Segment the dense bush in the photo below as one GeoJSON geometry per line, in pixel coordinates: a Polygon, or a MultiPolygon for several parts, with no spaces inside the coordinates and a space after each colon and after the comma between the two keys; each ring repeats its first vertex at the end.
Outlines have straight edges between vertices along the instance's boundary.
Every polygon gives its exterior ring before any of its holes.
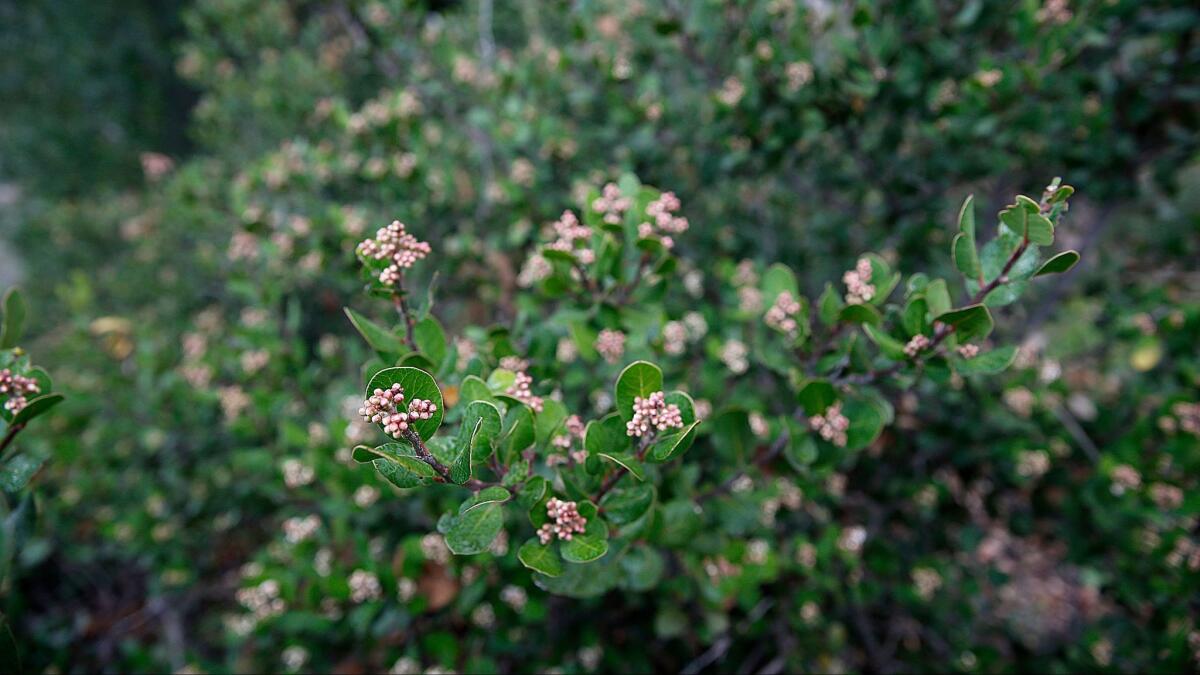
{"type": "MultiPolygon", "coordinates": [[[[183,10],[184,40],[160,47],[199,97],[188,127],[196,152],[167,159],[164,145],[113,150],[115,168],[144,151],[144,177],[102,174],[61,200],[52,163],[0,164],[25,190],[7,220],[25,258],[38,340],[27,345],[69,398],[19,438],[23,452],[50,460],[27,490],[39,514],[5,581],[4,610],[30,669],[449,670],[1189,670],[1200,652],[1196,598],[1200,399],[1197,163],[1200,13],[1186,2],[904,3],[436,3],[207,0],[183,10]],[[383,376],[438,407],[392,443],[357,414],[383,376]],[[418,263],[402,270],[402,294],[363,240],[397,218],[431,247],[403,242],[418,263]],[[659,391],[658,432],[628,439],[633,400],[659,391]],[[1079,190],[1064,216],[1065,188],[1041,189],[1056,174],[1079,190]],[[549,497],[570,540],[544,527],[549,497]],[[641,232],[651,202],[669,217],[641,232]],[[1043,263],[1064,274],[1032,280],[1043,263]]],[[[0,143],[38,139],[65,153],[76,140],[48,138],[27,112],[5,120],[0,143]]]]}

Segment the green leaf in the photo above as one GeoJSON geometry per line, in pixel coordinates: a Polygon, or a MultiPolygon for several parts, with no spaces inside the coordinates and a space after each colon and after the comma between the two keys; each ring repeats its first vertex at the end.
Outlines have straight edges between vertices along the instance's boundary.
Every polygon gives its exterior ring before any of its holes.
{"type": "Polygon", "coordinates": [[[615,388],[615,399],[617,410],[623,420],[628,421],[633,418],[633,408],[635,397],[645,398],[654,392],[663,390],[663,376],[661,371],[657,366],[645,361],[637,361],[626,367],[619,376],[615,388]]]}
{"type": "Polygon", "coordinates": [[[494,442],[503,432],[502,418],[499,409],[494,405],[486,401],[472,401],[465,409],[463,416],[461,430],[471,429],[471,434],[469,438],[465,437],[461,440],[471,448],[472,461],[479,462],[486,460],[492,453],[494,446],[494,442]]]}
{"type": "Polygon", "coordinates": [[[601,500],[600,505],[606,519],[615,525],[620,526],[635,522],[644,516],[654,504],[656,492],[654,487],[646,482],[615,488],[606,494],[601,500]]]}
{"type": "Polygon", "coordinates": [[[824,325],[831,326],[837,323],[844,303],[841,297],[834,288],[832,284],[827,283],[823,291],[818,300],[818,308],[819,317],[824,325]]]}
{"type": "Polygon", "coordinates": [[[60,394],[56,394],[52,393],[43,395],[29,400],[24,408],[23,408],[14,416],[11,425],[26,424],[35,418],[43,414],[63,401],[65,397],[60,394]]]}
{"type": "Polygon", "coordinates": [[[517,501],[524,509],[530,509],[543,500],[547,493],[548,483],[546,479],[540,476],[533,476],[522,485],[517,494],[517,501]]]}
{"type": "Polygon", "coordinates": [[[607,529],[604,523],[593,515],[588,521],[585,532],[580,534],[575,534],[571,539],[560,542],[560,552],[565,561],[575,563],[587,563],[599,559],[608,552],[607,529]]]}
{"type": "Polygon", "coordinates": [[[473,445],[484,420],[479,419],[472,425],[463,424],[462,429],[472,428],[472,430],[466,442],[459,442],[458,456],[451,464],[450,469],[450,477],[452,482],[461,485],[466,483],[471,479],[473,470],[473,445]]]}
{"type": "Polygon", "coordinates": [[[515,382],[516,373],[507,369],[497,368],[488,376],[487,385],[492,392],[496,394],[502,394],[512,387],[515,382]]]}
{"type": "Polygon", "coordinates": [[[693,443],[696,435],[696,429],[699,425],[699,421],[695,421],[674,432],[659,437],[650,448],[647,455],[648,459],[655,462],[666,462],[671,460],[687,451],[693,443]]]}
{"type": "Polygon", "coordinates": [[[459,510],[460,515],[467,513],[478,508],[481,508],[491,504],[503,504],[511,499],[511,495],[505,488],[498,486],[490,486],[480,491],[461,504],[459,510]]]}
{"type": "Polygon", "coordinates": [[[1048,260],[1037,270],[1033,276],[1036,277],[1051,274],[1065,273],[1074,267],[1080,261],[1080,255],[1077,251],[1071,250],[1067,250],[1052,257],[1048,260]]]}
{"type": "Polygon", "coordinates": [[[1007,346],[978,354],[974,358],[968,359],[959,358],[953,361],[955,370],[961,375],[968,376],[1000,373],[1007,369],[1015,359],[1018,350],[1017,346],[1007,346]]]}
{"type": "Polygon", "coordinates": [[[862,327],[867,334],[879,347],[881,351],[887,358],[898,361],[907,359],[904,349],[905,345],[882,330],[871,325],[867,324],[862,327]]]}
{"type": "Polygon", "coordinates": [[[460,401],[465,402],[484,401],[495,404],[497,401],[491,390],[485,382],[477,376],[472,375],[463,379],[459,389],[459,395],[460,401]]]}
{"type": "Polygon", "coordinates": [[[632,454],[625,453],[599,452],[597,456],[615,463],[624,468],[639,481],[645,480],[645,472],[641,462],[636,459],[632,454]]]}
{"type": "Polygon", "coordinates": [[[535,440],[540,445],[544,445],[550,442],[551,438],[561,429],[567,416],[566,407],[560,402],[551,398],[545,398],[543,402],[543,409],[535,415],[535,440]]]}
{"type": "Polygon", "coordinates": [[[402,339],[389,330],[348,307],[344,307],[344,312],[354,327],[373,350],[385,354],[402,354],[409,351],[402,339]]]}
{"type": "MultiPolygon", "coordinates": [[[[1023,293],[1027,285],[1025,281],[1031,277],[1038,267],[1039,255],[1037,247],[1031,246],[1026,249],[1009,270],[1007,274],[1009,281],[992,290],[983,301],[988,307],[998,307],[1012,303],[1023,293]]],[[[1011,257],[1021,245],[1021,236],[1010,232],[1003,231],[984,246],[980,256],[985,282],[994,281],[1000,276],[1011,257]]],[[[978,281],[967,280],[967,289],[975,294],[980,288],[978,281]]]]}
{"type": "Polygon", "coordinates": [[[825,380],[811,380],[799,392],[798,399],[805,410],[806,414],[810,416],[823,413],[830,406],[837,401],[836,391],[831,383],[825,380]]]}
{"type": "Polygon", "coordinates": [[[762,285],[763,297],[768,304],[773,303],[780,293],[787,292],[795,299],[799,298],[799,286],[794,273],[788,266],[780,263],[775,263],[766,270],[762,279],[762,285]]]}
{"type": "Polygon", "coordinates": [[[935,318],[935,322],[940,322],[953,327],[956,338],[961,342],[968,342],[973,340],[986,338],[993,328],[993,321],[989,311],[984,305],[976,304],[941,314],[935,318]]]}
{"type": "Polygon", "coordinates": [[[965,277],[977,280],[981,272],[979,257],[974,238],[963,233],[960,233],[954,237],[952,244],[952,255],[956,267],[965,277]]]}
{"type": "Polygon", "coordinates": [[[623,586],[631,591],[640,592],[648,591],[657,585],[661,579],[665,569],[665,563],[660,552],[647,546],[635,546],[625,553],[619,560],[620,566],[624,573],[623,586]]]}
{"type": "Polygon", "coordinates": [[[665,404],[675,404],[680,410],[681,414],[681,418],[685,426],[692,423],[696,420],[695,411],[695,403],[691,396],[685,392],[677,390],[665,394],[664,398],[665,404]]]}
{"type": "Polygon", "coordinates": [[[533,445],[535,441],[534,417],[530,409],[521,403],[509,407],[504,419],[502,435],[503,447],[508,455],[512,456],[533,445]]]}
{"type": "Polygon", "coordinates": [[[590,455],[598,455],[602,453],[621,454],[629,448],[631,441],[626,431],[625,423],[618,414],[612,413],[601,419],[589,421],[586,427],[584,437],[584,446],[590,455]]]}
{"type": "Polygon", "coordinates": [[[544,246],[541,250],[541,254],[546,260],[553,261],[558,261],[566,263],[570,265],[575,265],[579,260],[570,252],[552,248],[548,246],[544,246]]]}
{"type": "Polygon", "coordinates": [[[436,368],[440,368],[444,363],[449,352],[445,333],[441,325],[436,318],[431,315],[414,325],[413,337],[420,351],[433,363],[436,368]]]}
{"type": "Polygon", "coordinates": [[[976,227],[973,200],[973,195],[968,195],[960,208],[958,219],[958,226],[959,232],[968,235],[974,240],[976,227]]]}
{"type": "Polygon", "coordinates": [[[869,324],[876,325],[882,323],[882,316],[878,310],[873,305],[863,304],[850,304],[843,307],[839,314],[839,321],[852,324],[869,324]]]}
{"type": "Polygon", "coordinates": [[[792,436],[784,451],[785,458],[796,471],[803,472],[818,458],[819,454],[815,439],[807,432],[792,436]]]}
{"type": "Polygon", "coordinates": [[[447,547],[456,555],[472,555],[484,552],[490,547],[503,526],[503,514],[500,501],[491,501],[481,504],[474,504],[474,497],[464,502],[458,515],[445,514],[438,522],[438,529],[444,536],[447,547]]]}
{"type": "Polygon", "coordinates": [[[430,484],[436,472],[427,464],[416,457],[414,449],[409,444],[389,443],[372,449],[362,446],[355,447],[355,460],[362,461],[368,453],[378,457],[370,462],[386,480],[401,488],[412,488],[430,484]]]}
{"type": "Polygon", "coordinates": [[[22,335],[27,312],[27,307],[22,293],[16,288],[11,288],[5,295],[3,299],[3,321],[0,325],[0,349],[8,349],[16,346],[22,335]]]}
{"type": "Polygon", "coordinates": [[[850,423],[847,433],[846,450],[858,450],[871,444],[881,433],[885,423],[885,412],[878,407],[874,401],[863,397],[856,396],[849,399],[845,402],[844,413],[850,423]]]}
{"type": "Polygon", "coordinates": [[[589,598],[599,596],[614,588],[621,580],[619,564],[618,566],[615,548],[611,553],[598,561],[587,564],[565,564],[562,575],[553,578],[542,574],[533,574],[533,581],[540,588],[550,593],[575,598],[589,598]]]}
{"type": "Polygon", "coordinates": [[[571,338],[575,344],[581,358],[588,362],[594,361],[598,358],[598,354],[595,349],[594,344],[598,334],[585,320],[576,320],[568,323],[568,327],[571,338]]]}
{"type": "Polygon", "coordinates": [[[542,545],[537,538],[530,538],[518,550],[518,560],[527,568],[552,578],[561,575],[565,569],[560,557],[553,549],[553,544],[542,545]]]}
{"type": "Polygon", "coordinates": [[[1054,228],[1052,223],[1044,216],[1040,214],[1035,214],[1030,216],[1027,224],[1027,235],[1031,243],[1040,246],[1048,246],[1052,244],[1054,240],[1054,228]]]}
{"type": "Polygon", "coordinates": [[[922,296],[918,296],[911,299],[905,307],[903,317],[903,323],[905,331],[910,335],[923,334],[928,333],[930,328],[927,318],[928,310],[928,304],[926,299],[922,296]]]}
{"type": "Polygon", "coordinates": [[[658,539],[662,544],[675,547],[692,545],[704,526],[704,512],[694,500],[681,498],[663,504],[661,511],[661,519],[662,527],[658,528],[658,539]]]}
{"type": "Polygon", "coordinates": [[[930,315],[937,316],[945,313],[951,310],[953,305],[946,281],[940,278],[930,281],[927,285],[925,291],[925,297],[930,315]]]}
{"type": "Polygon", "coordinates": [[[443,418],[444,408],[442,394],[432,375],[425,371],[417,368],[402,366],[381,370],[372,377],[366,388],[366,396],[370,396],[375,389],[388,389],[395,383],[399,383],[403,389],[405,407],[414,399],[423,399],[432,401],[437,408],[429,420],[414,420],[411,425],[423,441],[431,438],[440,426],[443,418]]]}
{"type": "Polygon", "coordinates": [[[1039,212],[1040,208],[1037,202],[1023,195],[1018,195],[1016,204],[1009,206],[1001,212],[1000,217],[1001,222],[1008,227],[1010,231],[1027,239],[1033,244],[1045,246],[1053,243],[1054,233],[1052,223],[1039,212]]]}
{"type": "Polygon", "coordinates": [[[438,369],[436,364],[425,355],[419,352],[410,352],[399,359],[395,365],[416,368],[431,373],[438,369]]]}
{"type": "Polygon", "coordinates": [[[15,493],[23,489],[42,466],[45,460],[41,458],[35,458],[27,454],[19,454],[9,459],[0,469],[0,490],[9,493],[15,493]]]}

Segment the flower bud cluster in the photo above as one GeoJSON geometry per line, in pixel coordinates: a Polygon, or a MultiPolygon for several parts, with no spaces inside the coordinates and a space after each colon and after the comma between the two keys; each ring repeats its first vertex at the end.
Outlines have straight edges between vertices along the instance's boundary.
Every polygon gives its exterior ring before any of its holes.
{"type": "Polygon", "coordinates": [[[608,329],[602,329],[595,341],[594,346],[597,351],[608,363],[613,364],[618,363],[624,354],[626,335],[620,331],[608,329]]]}
{"type": "Polygon", "coordinates": [[[1173,414],[1178,418],[1178,428],[1184,432],[1194,435],[1200,436],[1200,403],[1190,403],[1183,401],[1173,404],[1171,409],[1173,414]]]}
{"type": "Polygon", "coordinates": [[[437,406],[431,400],[413,399],[406,410],[401,408],[404,400],[404,391],[399,383],[393,383],[389,389],[376,388],[370,397],[365,400],[363,406],[359,408],[358,413],[364,421],[382,425],[385,433],[399,440],[409,428],[412,421],[430,419],[437,410],[437,406]]]}
{"type": "Polygon", "coordinates": [[[588,452],[584,449],[571,449],[575,439],[582,441],[584,437],[585,427],[578,415],[571,414],[567,417],[564,427],[566,433],[557,434],[552,440],[553,445],[567,453],[567,455],[550,455],[547,459],[547,465],[564,463],[569,459],[577,463],[581,463],[586,460],[588,452]]]}
{"type": "Polygon", "coordinates": [[[379,599],[382,595],[382,587],[377,575],[367,570],[357,569],[352,572],[348,581],[350,588],[352,602],[359,604],[368,601],[379,599]]]}
{"type": "Polygon", "coordinates": [[[904,348],[904,353],[910,358],[915,358],[918,354],[927,349],[932,345],[931,340],[926,336],[922,334],[918,334],[911,338],[904,348]]]}
{"type": "Polygon", "coordinates": [[[632,200],[622,195],[618,186],[614,183],[608,183],[603,188],[600,196],[593,200],[591,206],[594,211],[603,214],[604,223],[615,224],[620,222],[624,214],[632,205],[632,200]]]}
{"type": "Polygon", "coordinates": [[[547,501],[546,507],[548,517],[554,522],[547,522],[540,527],[537,532],[539,539],[543,545],[550,543],[556,537],[562,540],[570,541],[574,535],[585,531],[587,520],[578,513],[576,502],[560,500],[556,498],[552,498],[547,501]]]}
{"type": "Polygon", "coordinates": [[[544,256],[539,253],[533,253],[527,258],[520,271],[517,278],[517,284],[524,288],[528,288],[549,277],[553,273],[553,268],[551,264],[544,256]]]}
{"type": "Polygon", "coordinates": [[[965,359],[971,359],[976,357],[980,350],[978,346],[974,344],[964,344],[959,346],[957,350],[960,356],[965,359]]]}
{"type": "Polygon", "coordinates": [[[770,307],[765,315],[764,320],[769,327],[789,335],[796,335],[799,325],[796,318],[799,314],[802,307],[798,300],[788,291],[783,291],[776,298],[774,304],[770,307]]]}
{"type": "Polygon", "coordinates": [[[672,355],[677,356],[683,353],[686,349],[689,335],[686,325],[680,321],[669,321],[664,325],[662,330],[663,348],[666,353],[672,355]]]}
{"type": "Polygon", "coordinates": [[[569,210],[565,210],[559,219],[551,224],[557,239],[548,245],[550,249],[574,254],[583,265],[591,264],[595,259],[594,251],[587,246],[592,234],[590,227],[580,222],[575,214],[569,210]],[[583,243],[583,248],[576,248],[576,243],[583,243]]]}
{"type": "Polygon", "coordinates": [[[543,408],[543,399],[533,394],[531,388],[533,381],[532,377],[523,371],[516,373],[514,383],[507,388],[505,393],[509,396],[515,398],[523,403],[536,413],[542,412],[543,408]]]}
{"type": "Polygon", "coordinates": [[[841,412],[842,402],[837,402],[827,408],[824,413],[812,416],[809,421],[811,428],[817,431],[824,440],[840,447],[845,447],[847,440],[847,431],[849,427],[849,420],[841,412]]]}
{"type": "Polygon", "coordinates": [[[674,242],[673,235],[681,234],[689,228],[689,221],[684,217],[675,215],[681,204],[674,192],[663,192],[659,198],[652,201],[646,206],[646,214],[652,218],[653,222],[642,222],[637,229],[639,238],[646,239],[657,235],[665,248],[669,249],[673,248],[674,242]]]}
{"type": "Polygon", "coordinates": [[[378,229],[374,239],[369,238],[360,243],[357,249],[358,254],[364,258],[389,261],[389,265],[379,275],[380,283],[391,286],[398,282],[404,269],[410,268],[414,263],[426,257],[431,251],[430,244],[418,240],[411,234],[406,231],[406,226],[399,221],[393,221],[389,226],[378,229]]]}
{"type": "Polygon", "coordinates": [[[860,258],[857,262],[855,269],[846,271],[843,276],[843,282],[847,288],[845,299],[848,304],[863,304],[873,299],[876,288],[869,283],[872,276],[872,267],[870,261],[866,258],[860,258]]]}
{"type": "Polygon", "coordinates": [[[282,614],[286,608],[286,604],[280,596],[280,585],[276,580],[267,579],[255,586],[240,588],[235,595],[237,601],[254,615],[256,619],[264,619],[282,614]]]}
{"type": "Polygon", "coordinates": [[[627,435],[641,438],[652,431],[665,431],[672,428],[682,428],[683,422],[680,409],[677,405],[665,403],[665,394],[661,391],[652,393],[646,398],[636,397],[633,406],[633,417],[627,424],[627,435]]]}
{"type": "Polygon", "coordinates": [[[5,395],[9,397],[3,407],[13,414],[20,412],[28,403],[28,396],[39,393],[41,389],[34,379],[20,375],[15,374],[8,368],[0,370],[0,395],[5,395]]]}

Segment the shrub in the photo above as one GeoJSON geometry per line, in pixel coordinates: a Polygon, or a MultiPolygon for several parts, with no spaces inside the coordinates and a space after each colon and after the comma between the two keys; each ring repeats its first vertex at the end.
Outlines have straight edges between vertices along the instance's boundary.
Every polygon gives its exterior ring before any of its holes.
{"type": "Polygon", "coordinates": [[[26,192],[0,216],[15,225],[39,313],[33,348],[71,398],[21,435],[22,451],[54,458],[38,476],[39,519],[11,572],[4,605],[30,669],[209,670],[975,670],[1185,669],[1193,662],[1197,437],[1190,431],[1197,380],[1196,213],[1195,11],[1179,3],[1111,2],[881,6],[766,3],[593,3],[538,7],[497,3],[293,2],[199,2],[187,8],[176,69],[201,95],[189,127],[197,152],[147,164],[145,176],[115,176],[74,201],[54,199],[55,170],[24,163],[26,192]],[[358,417],[372,376],[399,366],[406,397],[432,401],[422,443],[450,480],[401,439],[358,417]],[[1013,256],[1015,239],[1047,240],[1039,193],[972,229],[970,214],[999,211],[1005,196],[1058,173],[1081,190],[1042,261],[1013,256]],[[378,278],[388,265],[355,247],[397,217],[431,247],[424,259],[385,275],[400,282],[411,331],[378,278]],[[661,389],[636,391],[656,431],[640,461],[617,384],[632,366],[661,389]],[[1027,275],[1071,261],[1081,252],[1080,266],[1035,284],[1027,275]],[[614,495],[628,497],[628,522],[613,522],[614,495]],[[1008,283],[978,296],[1012,259],[1008,283]],[[613,443],[607,458],[588,450],[587,438],[613,443]],[[673,189],[681,206],[638,181],[673,189]],[[557,578],[523,565],[562,566],[557,578]]]}

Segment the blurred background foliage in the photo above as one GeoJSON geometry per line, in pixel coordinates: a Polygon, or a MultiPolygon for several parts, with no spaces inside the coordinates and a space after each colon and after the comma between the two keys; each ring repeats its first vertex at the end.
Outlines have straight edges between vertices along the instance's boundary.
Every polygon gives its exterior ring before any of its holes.
{"type": "Polygon", "coordinates": [[[2,592],[29,670],[562,670],[960,670],[1195,669],[1200,649],[1197,432],[1200,320],[1200,11],[1191,2],[1156,0],[629,2],[524,3],[285,0],[116,1],[0,4],[0,261],[31,295],[37,339],[26,345],[70,398],[24,442],[53,458],[37,481],[39,520],[2,592]],[[432,496],[400,499],[346,454],[363,430],[350,422],[365,353],[340,307],[361,304],[353,247],[365,232],[399,217],[437,250],[438,314],[448,328],[537,320],[540,308],[518,292],[517,273],[540,228],[587,189],[626,171],[679,194],[693,227],[680,250],[704,279],[708,342],[681,364],[696,395],[770,415],[770,396],[714,363],[736,329],[721,322],[737,260],[789,263],[811,298],[866,250],[878,250],[908,272],[946,273],[955,210],[968,193],[989,213],[1018,191],[1034,195],[1056,174],[1078,189],[1061,239],[1085,260],[1003,323],[1009,338],[1025,341],[1017,369],[987,384],[929,386],[898,399],[899,424],[853,463],[819,474],[770,476],[707,516],[726,559],[766,541],[736,575],[669,574],[650,591],[571,601],[533,588],[512,555],[448,560],[429,533],[432,496]],[[381,596],[356,601],[347,581],[356,569],[377,575],[381,596]],[[845,556],[834,543],[852,522],[870,533],[860,556],[845,556]],[[316,514],[319,535],[289,545],[282,524],[316,514]],[[255,610],[254,593],[281,599],[286,611],[255,610]],[[803,507],[774,512],[800,486],[803,507]]]}

